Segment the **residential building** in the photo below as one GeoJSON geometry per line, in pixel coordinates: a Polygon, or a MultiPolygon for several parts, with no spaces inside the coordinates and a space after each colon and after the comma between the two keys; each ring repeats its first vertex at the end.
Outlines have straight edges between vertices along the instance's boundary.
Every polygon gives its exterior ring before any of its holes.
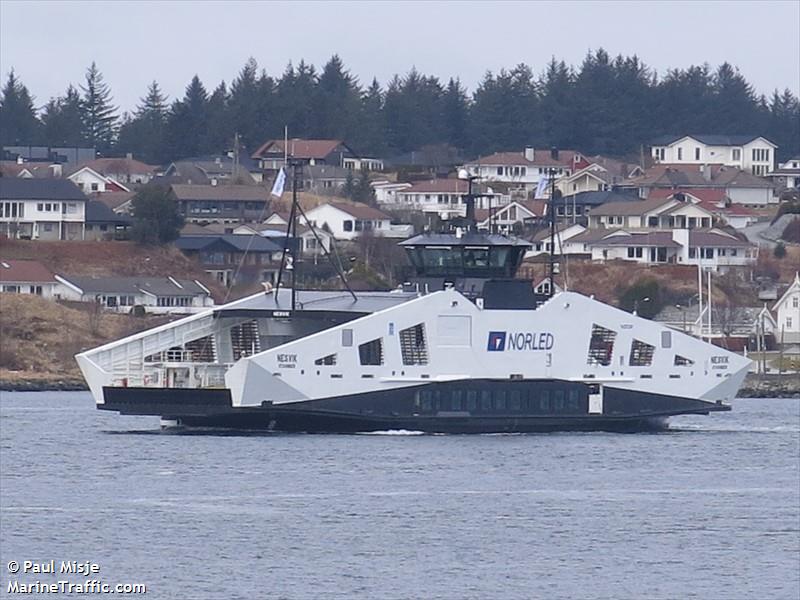
{"type": "Polygon", "coordinates": [[[639,201],[610,202],[589,210],[589,228],[606,227],[679,229],[686,228],[690,229],[699,227],[708,228],[714,224],[714,215],[699,204],[695,204],[691,202],[673,197],[665,198],[657,196],[639,201]]]}
{"type": "MultiPolygon", "coordinates": [[[[323,229],[317,228],[313,229],[303,224],[297,224],[297,236],[300,240],[300,251],[305,256],[320,256],[329,251],[331,247],[332,235],[323,229]]],[[[283,246],[287,233],[287,224],[245,224],[237,227],[232,231],[234,235],[259,235],[274,241],[278,246],[283,246]]]]}
{"type": "Polygon", "coordinates": [[[226,234],[216,235],[195,235],[181,236],[173,244],[184,253],[197,261],[211,277],[226,287],[237,284],[258,281],[274,281],[282,256],[282,246],[274,241],[261,236],[250,236],[226,234]]]}
{"type": "Polygon", "coordinates": [[[171,277],[92,277],[68,275],[55,275],[60,285],[60,294],[63,299],[82,302],[98,303],[108,310],[125,313],[130,312],[137,306],[143,306],[146,312],[159,314],[199,312],[213,306],[214,302],[210,290],[197,280],[181,280],[171,277]]]}
{"type": "Polygon", "coordinates": [[[108,192],[129,192],[130,190],[125,186],[111,178],[103,175],[88,166],[82,166],[66,177],[78,186],[85,194],[94,193],[100,194],[108,192]]]}
{"type": "Polygon", "coordinates": [[[669,135],[658,138],[651,142],[651,156],[657,163],[680,164],[720,164],[741,169],[758,176],[765,176],[774,169],[776,144],[761,136],[693,134],[689,135],[669,135]]]}
{"type": "Polygon", "coordinates": [[[591,229],[570,239],[570,243],[574,245],[582,244],[593,260],[603,261],[612,260],[625,260],[646,264],[681,264],[698,265],[717,271],[735,267],[752,265],[758,257],[758,247],[726,231],[718,229],[685,229],[659,230],[621,229],[591,229]]]}
{"type": "Polygon", "coordinates": [[[119,183],[128,186],[146,184],[155,177],[156,167],[144,163],[133,158],[132,154],[128,153],[125,158],[98,158],[85,163],[82,166],[88,167],[94,171],[119,183]]]}
{"type": "Polygon", "coordinates": [[[555,185],[558,190],[564,195],[575,195],[583,192],[611,190],[625,179],[608,171],[605,167],[593,163],[568,175],[559,178],[555,185]]]}
{"type": "Polygon", "coordinates": [[[684,202],[688,202],[701,207],[716,217],[720,222],[725,223],[735,229],[740,229],[756,223],[759,219],[758,214],[752,209],[743,205],[733,203],[726,195],[723,189],[715,188],[682,188],[678,191],[664,188],[656,188],[651,191],[648,200],[657,198],[674,199],[684,202]]]}
{"type": "Polygon", "coordinates": [[[654,316],[653,320],[694,336],[703,337],[718,345],[734,351],[756,350],[757,346],[756,336],[759,335],[762,327],[768,340],[766,344],[768,348],[773,348],[777,326],[774,318],[766,306],[749,306],[711,305],[711,324],[709,328],[709,312],[707,304],[701,314],[699,304],[691,302],[688,306],[674,305],[667,305],[659,313],[654,316]]]}
{"type": "Polygon", "coordinates": [[[586,255],[587,251],[582,244],[577,244],[571,243],[572,240],[586,231],[585,227],[579,224],[569,224],[565,225],[558,225],[555,229],[552,236],[549,227],[541,229],[533,235],[530,239],[532,246],[526,254],[526,257],[535,256],[542,253],[551,254],[551,237],[553,238],[555,255],[570,255],[575,254],[582,255],[586,255]]]}
{"type": "Polygon", "coordinates": [[[779,164],[777,169],[767,174],[767,176],[773,183],[778,191],[782,191],[788,189],[796,189],[800,188],[800,156],[789,159],[788,161],[779,164]]]}
{"type": "Polygon", "coordinates": [[[342,140],[307,140],[294,138],[287,141],[280,139],[269,140],[262,144],[250,157],[257,161],[262,170],[278,170],[284,166],[286,158],[289,157],[304,164],[313,165],[325,164],[335,166],[345,166],[345,162],[353,165],[352,161],[359,158],[342,140]]]}
{"type": "Polygon", "coordinates": [[[490,211],[486,209],[480,209],[476,211],[477,225],[480,230],[492,230],[507,234],[513,230],[537,225],[544,220],[547,210],[547,202],[542,200],[518,200],[490,211]]]}
{"type": "Polygon", "coordinates": [[[166,184],[215,185],[225,183],[244,185],[252,185],[263,181],[263,172],[257,162],[246,156],[240,156],[237,160],[227,154],[186,158],[170,163],[164,171],[163,177],[166,184]]]}
{"type": "MultiPolygon", "coordinates": [[[[469,189],[468,181],[460,179],[435,179],[415,182],[408,188],[395,190],[394,194],[396,201],[396,208],[420,210],[427,213],[433,213],[444,215],[448,218],[454,216],[464,216],[466,208],[466,199],[469,189]]],[[[475,205],[477,209],[496,209],[510,203],[511,199],[509,195],[501,193],[486,185],[473,184],[473,193],[480,196],[475,198],[475,205]]]]}
{"type": "Polygon", "coordinates": [[[59,283],[48,269],[38,261],[32,260],[22,260],[0,259],[0,292],[11,293],[32,294],[40,296],[46,299],[56,298],[59,283]]]}
{"type": "Polygon", "coordinates": [[[776,337],[778,342],[785,345],[789,345],[800,344],[800,274],[796,273],[794,280],[781,297],[773,306],[772,310],[776,318],[776,337]]]}
{"type": "Polygon", "coordinates": [[[0,158],[5,161],[16,161],[20,160],[31,163],[55,163],[65,165],[78,165],[95,159],[96,153],[95,148],[69,147],[58,147],[21,145],[19,146],[3,146],[0,158]]]}
{"type": "Polygon", "coordinates": [[[540,180],[549,177],[551,169],[555,171],[555,177],[569,176],[576,171],[589,166],[584,157],[578,151],[552,149],[548,150],[526,147],[524,151],[510,152],[499,152],[468,163],[464,167],[473,175],[479,176],[485,182],[502,182],[527,191],[535,190],[540,180]]]}
{"type": "Polygon", "coordinates": [[[637,190],[640,197],[647,198],[653,189],[664,188],[676,191],[686,188],[716,188],[722,190],[732,203],[756,207],[761,207],[779,201],[774,193],[775,185],[767,179],[759,177],[738,168],[717,164],[658,164],[645,170],[643,175],[619,184],[620,190],[624,189],[637,190]]]}
{"type": "Polygon", "coordinates": [[[113,211],[104,203],[97,200],[91,200],[86,203],[85,216],[85,240],[107,241],[112,240],[127,240],[130,236],[130,230],[134,220],[126,214],[120,214],[113,211]]]}
{"type": "Polygon", "coordinates": [[[636,202],[641,199],[632,191],[628,190],[627,193],[619,191],[605,190],[607,191],[587,191],[563,196],[553,202],[556,219],[558,223],[580,223],[584,225],[588,225],[588,214],[593,208],[612,202],[619,203],[632,201],[636,202]]]}
{"type": "Polygon", "coordinates": [[[392,225],[390,216],[377,209],[361,204],[352,204],[341,202],[328,202],[305,212],[309,220],[317,229],[321,228],[331,233],[335,240],[352,240],[367,232],[377,237],[406,238],[413,235],[413,227],[409,225],[392,225]]]}
{"type": "Polygon", "coordinates": [[[45,179],[9,178],[2,177],[0,181],[0,235],[16,238],[48,240],[80,240],[84,237],[85,206],[88,199],[75,184],[68,180],[51,178],[45,179]]]}
{"type": "MultiPolygon", "coordinates": [[[[304,165],[301,171],[298,183],[298,189],[319,194],[335,194],[339,193],[346,183],[349,177],[354,178],[359,176],[355,174],[348,168],[335,165],[319,164],[312,165],[304,165]]],[[[287,186],[292,185],[288,181],[287,186]]]]}
{"type": "Polygon", "coordinates": [[[390,209],[401,207],[396,194],[409,188],[413,185],[407,182],[394,182],[386,180],[371,181],[371,185],[374,191],[376,203],[380,206],[390,209]]]}
{"type": "Polygon", "coordinates": [[[188,222],[204,223],[215,222],[225,223],[258,222],[262,220],[272,198],[268,188],[258,185],[212,185],[172,184],[170,193],[178,204],[179,210],[188,222]]]}

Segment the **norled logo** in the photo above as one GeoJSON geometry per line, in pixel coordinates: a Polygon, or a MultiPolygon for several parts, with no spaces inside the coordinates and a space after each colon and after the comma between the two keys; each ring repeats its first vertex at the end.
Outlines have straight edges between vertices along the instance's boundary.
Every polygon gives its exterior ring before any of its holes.
{"type": "Polygon", "coordinates": [[[553,347],[554,337],[551,333],[544,332],[540,333],[528,332],[505,332],[493,331],[489,333],[487,348],[488,351],[497,351],[501,352],[507,350],[525,351],[548,350],[553,347]]]}

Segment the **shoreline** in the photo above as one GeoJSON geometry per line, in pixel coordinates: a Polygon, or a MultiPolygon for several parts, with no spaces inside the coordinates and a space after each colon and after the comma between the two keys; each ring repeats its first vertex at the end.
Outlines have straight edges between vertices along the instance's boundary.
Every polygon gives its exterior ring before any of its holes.
{"type": "MultiPolygon", "coordinates": [[[[737,394],[737,398],[800,398],[800,374],[784,375],[764,375],[748,374],[744,384],[737,394]]],[[[84,380],[80,378],[64,377],[56,377],[52,378],[42,377],[34,379],[0,379],[0,392],[35,392],[88,391],[89,389],[84,380]]]]}

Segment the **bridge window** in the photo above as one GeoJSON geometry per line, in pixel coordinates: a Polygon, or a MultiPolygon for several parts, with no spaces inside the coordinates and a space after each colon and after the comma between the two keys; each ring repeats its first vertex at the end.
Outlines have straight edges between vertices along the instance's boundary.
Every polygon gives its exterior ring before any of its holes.
{"type": "Polygon", "coordinates": [[[604,366],[610,365],[612,356],[616,332],[593,323],[589,347],[587,362],[589,364],[598,364],[604,366]]]}
{"type": "Polygon", "coordinates": [[[421,323],[409,328],[404,329],[399,332],[402,360],[404,365],[428,365],[427,347],[424,324],[421,323]]]}
{"type": "Polygon", "coordinates": [[[633,339],[631,347],[629,365],[632,366],[651,366],[655,347],[639,340],[633,339]]]}
{"type": "Polygon", "coordinates": [[[685,357],[679,355],[675,355],[674,360],[674,366],[690,366],[694,364],[694,361],[685,357]]]}

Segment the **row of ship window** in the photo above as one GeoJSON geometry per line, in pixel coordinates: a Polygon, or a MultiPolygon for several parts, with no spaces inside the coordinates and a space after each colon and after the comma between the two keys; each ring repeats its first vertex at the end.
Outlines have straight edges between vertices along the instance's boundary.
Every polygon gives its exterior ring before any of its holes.
{"type": "Polygon", "coordinates": [[[587,412],[587,399],[579,390],[573,389],[513,390],[496,389],[490,390],[419,390],[416,399],[417,408],[422,412],[459,411],[490,413],[562,413],[566,414],[583,413],[587,412]]]}

